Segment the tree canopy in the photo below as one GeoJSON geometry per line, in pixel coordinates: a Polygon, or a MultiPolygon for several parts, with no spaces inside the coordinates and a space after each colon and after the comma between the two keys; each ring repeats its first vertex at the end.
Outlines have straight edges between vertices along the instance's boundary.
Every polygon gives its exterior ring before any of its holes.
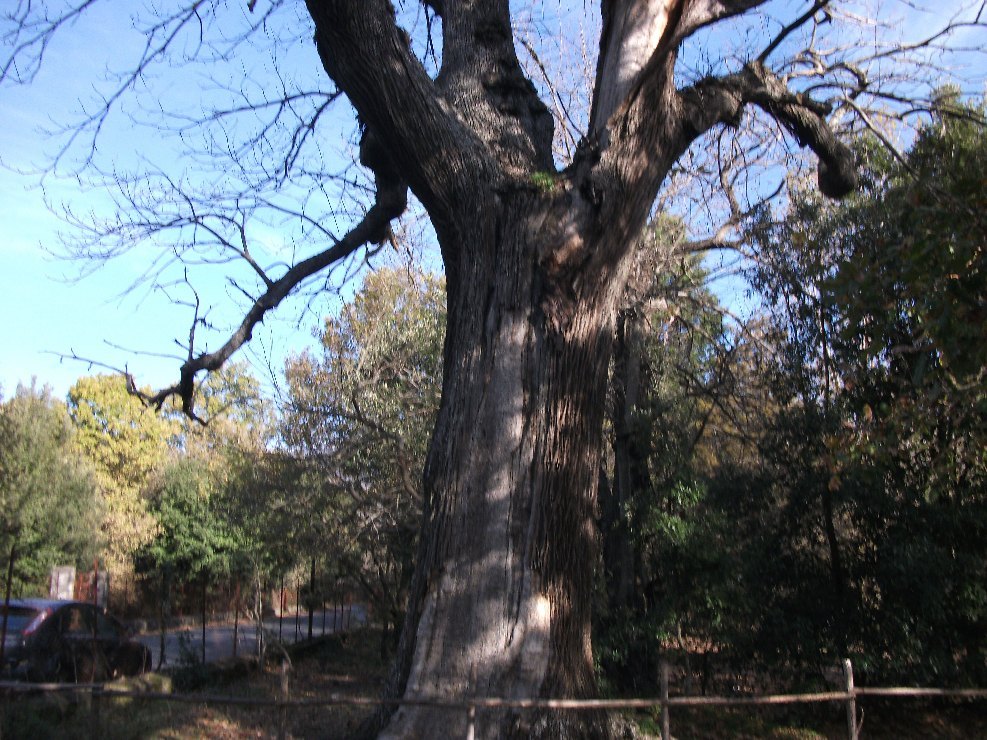
{"type": "Polygon", "coordinates": [[[439,403],[445,300],[442,281],[413,267],[398,267],[368,274],[360,290],[335,318],[327,319],[322,337],[322,356],[298,355],[287,366],[289,397],[282,418],[282,441],[307,469],[307,485],[301,489],[295,505],[311,513],[308,523],[299,525],[316,542],[330,541],[335,544],[328,556],[345,576],[358,583],[381,621],[397,630],[401,623],[413,566],[416,536],[422,509],[422,475],[428,442],[439,403]]]}
{"type": "Polygon", "coordinates": [[[133,571],[131,553],[152,536],[154,521],[147,511],[143,494],[152,474],[166,460],[172,427],[170,422],[146,409],[137,398],[128,393],[125,381],[121,376],[100,375],[80,378],[70,390],[68,396],[68,413],[75,430],[75,444],[91,463],[103,506],[103,530],[106,534],[105,560],[108,569],[127,580],[133,571]]]}
{"type": "Polygon", "coordinates": [[[47,389],[19,386],[13,397],[0,403],[0,549],[6,566],[8,556],[13,559],[14,594],[38,595],[39,585],[47,582],[50,568],[56,565],[87,567],[103,540],[99,525],[102,509],[91,465],[75,446],[74,432],[63,404],[53,399],[47,389]]]}
{"type": "MultiPolygon", "coordinates": [[[[834,621],[818,634],[825,649],[858,652],[860,664],[884,676],[926,676],[930,680],[978,680],[985,645],[978,637],[986,618],[982,588],[975,575],[984,569],[985,485],[983,324],[975,318],[984,290],[982,189],[969,185],[978,178],[987,140],[980,105],[971,105],[965,118],[932,118],[900,158],[891,157],[871,139],[859,142],[864,187],[842,204],[827,203],[804,190],[775,226],[758,225],[755,236],[764,259],[755,278],[774,307],[781,334],[774,388],[783,410],[762,447],[774,472],[760,479],[788,506],[791,527],[780,550],[802,560],[801,572],[814,572],[818,586],[793,591],[804,605],[816,602],[806,628],[827,616],[834,621]],[[817,554],[796,544],[807,529],[815,532],[817,554]]],[[[811,641],[803,636],[788,641],[805,647],[811,641]]],[[[790,609],[778,604],[778,615],[790,609]]]]}

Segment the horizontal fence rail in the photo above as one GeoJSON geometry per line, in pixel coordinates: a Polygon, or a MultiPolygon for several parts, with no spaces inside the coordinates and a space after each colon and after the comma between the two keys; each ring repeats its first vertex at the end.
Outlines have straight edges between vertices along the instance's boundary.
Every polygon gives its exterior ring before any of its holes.
{"type": "MultiPolygon", "coordinates": [[[[338,706],[377,707],[419,706],[465,712],[468,718],[468,737],[472,737],[476,711],[485,709],[579,711],[646,709],[660,709],[662,714],[662,737],[669,738],[669,709],[676,707],[720,707],[763,706],[823,703],[845,703],[847,707],[847,735],[850,740],[857,740],[860,731],[856,717],[856,700],[861,697],[900,699],[936,698],[970,700],[987,700],[987,689],[951,689],[916,687],[857,687],[853,685],[852,670],[848,664],[845,668],[846,690],[837,691],[737,697],[715,696],[667,696],[667,673],[663,668],[661,697],[647,698],[578,700],[568,699],[477,697],[460,698],[429,696],[405,698],[385,698],[377,696],[356,696],[330,693],[318,698],[288,699],[286,673],[282,676],[282,698],[255,698],[208,694],[186,695],[161,692],[127,690],[104,684],[28,684],[20,682],[0,682],[0,695],[68,693],[89,694],[93,703],[92,737],[100,737],[98,702],[103,699],[130,699],[191,704],[245,706],[277,709],[282,713],[289,709],[338,706]]],[[[285,736],[284,719],[278,737],[285,736]]]]}

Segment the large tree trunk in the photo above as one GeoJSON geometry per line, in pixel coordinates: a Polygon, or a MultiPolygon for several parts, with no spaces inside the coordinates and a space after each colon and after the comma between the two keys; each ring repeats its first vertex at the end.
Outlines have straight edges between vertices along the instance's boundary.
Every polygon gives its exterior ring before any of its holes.
{"type": "MultiPolygon", "coordinates": [[[[612,327],[617,265],[597,273],[600,279],[566,287],[537,258],[547,247],[537,239],[558,239],[558,230],[537,225],[559,222],[552,196],[534,190],[495,200],[467,232],[491,248],[474,250],[478,258],[462,265],[460,275],[451,275],[443,400],[426,470],[427,513],[410,609],[400,648],[402,662],[394,689],[406,696],[589,697],[594,691],[590,630],[591,601],[598,550],[595,501],[612,327]]],[[[407,707],[396,713],[384,737],[428,737],[439,726],[447,736],[466,736],[466,712],[407,707]]],[[[560,735],[556,718],[483,711],[477,718],[477,737],[560,735]]],[[[602,734],[599,717],[571,717],[581,734],[602,734]]]]}
{"type": "MultiPolygon", "coordinates": [[[[696,29],[759,4],[764,0],[604,0],[598,71],[587,134],[564,171],[558,172],[552,154],[553,120],[517,61],[508,0],[425,0],[442,21],[441,70],[433,78],[415,56],[388,0],[307,0],[323,66],[356,108],[365,127],[360,160],[375,173],[378,200],[374,208],[404,204],[403,193],[409,187],[430,214],[442,251],[449,294],[442,403],[425,470],[425,517],[407,615],[389,693],[407,697],[585,697],[594,693],[589,614],[597,559],[596,493],[615,304],[623,289],[628,255],[673,164],[702,132],[719,123],[739,121],[743,104],[752,100],[776,116],[823,155],[826,186],[835,191],[847,184],[853,158],[833,137],[808,99],[794,96],[759,61],[720,79],[707,78],[679,92],[673,83],[677,45],[696,29]]],[[[477,717],[476,736],[605,736],[602,718],[577,714],[535,717],[482,710],[477,717]]],[[[466,713],[408,705],[396,712],[382,734],[387,737],[466,736],[466,713]]]]}

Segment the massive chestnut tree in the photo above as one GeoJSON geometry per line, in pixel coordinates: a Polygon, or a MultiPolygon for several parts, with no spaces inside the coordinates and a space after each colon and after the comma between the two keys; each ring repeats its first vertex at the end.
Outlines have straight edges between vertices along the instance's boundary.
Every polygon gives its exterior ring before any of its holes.
{"type": "MultiPolygon", "coordinates": [[[[196,374],[217,369],[249,339],[256,325],[292,292],[364,247],[384,241],[414,194],[435,229],[449,291],[441,406],[424,473],[425,506],[416,573],[389,693],[396,696],[590,697],[595,692],[589,614],[598,547],[596,524],[605,394],[615,318],[635,243],[672,171],[708,132],[745,127],[754,115],[782,137],[815,153],[821,192],[836,198],[855,188],[854,157],[827,121],[831,113],[873,126],[864,103],[894,103],[900,92],[883,99],[874,93],[882,63],[917,46],[858,48],[816,43],[825,26],[843,20],[838,1],[768,3],[763,0],[606,0],[581,3],[599,35],[594,75],[578,101],[586,115],[568,110],[550,81],[550,71],[518,29],[519,12],[530,4],[503,0],[321,0],[306,0],[304,7],[326,79],[325,105],[345,95],[360,121],[359,161],[373,174],[374,200],[348,233],[286,267],[268,268],[253,256],[243,220],[207,221],[224,203],[188,189],[166,220],[141,207],[131,180],[116,181],[136,216],[127,229],[94,227],[100,239],[152,239],[178,227],[245,261],[260,279],[241,324],[218,351],[198,352],[192,343],[178,382],[149,400],[159,403],[175,394],[194,415],[196,374]],[[753,14],[761,20],[758,46],[685,75],[677,64],[684,47],[701,55],[730,40],[731,26],[753,14]],[[411,6],[428,19],[429,44],[400,27],[411,6]],[[561,121],[578,142],[563,160],[552,147],[561,121]]],[[[131,76],[123,76],[82,124],[95,137],[102,114],[142,80],[183,29],[220,24],[228,3],[187,0],[146,27],[149,41],[131,76]]],[[[6,16],[9,56],[2,75],[14,82],[29,77],[43,58],[46,40],[95,2],[77,2],[55,11],[23,0],[6,16]]],[[[584,715],[535,715],[483,710],[476,729],[480,737],[605,735],[606,724],[584,715]]],[[[465,713],[408,705],[381,720],[385,737],[464,736],[465,713]]],[[[315,105],[287,143],[277,179],[292,178],[294,157],[312,137],[328,135],[315,105]]],[[[303,9],[299,1],[243,0],[243,10],[260,19],[240,35],[266,31],[280,8],[303,9]]],[[[216,57],[255,51],[232,33],[216,57]]],[[[306,97],[284,91],[282,113],[306,97]]],[[[950,37],[929,35],[918,42],[936,47],[950,37]]],[[[214,122],[239,111],[233,104],[221,115],[203,116],[214,122]]],[[[978,22],[951,19],[957,29],[978,22]]]]}
{"type": "MultiPolygon", "coordinates": [[[[588,131],[571,164],[559,172],[552,157],[553,117],[519,64],[507,0],[432,3],[442,22],[442,66],[433,80],[412,54],[388,1],[330,2],[308,1],[324,69],[350,99],[368,129],[364,147],[374,146],[377,180],[398,204],[406,186],[421,200],[435,227],[447,272],[448,312],[442,403],[425,471],[426,511],[413,589],[401,643],[396,690],[410,696],[476,693],[502,697],[590,696],[594,680],[590,628],[594,567],[597,561],[596,502],[605,394],[615,315],[632,249],[666,176],[696,138],[714,126],[737,120],[748,102],[764,107],[818,153],[821,185],[831,196],[845,194],[854,184],[853,157],[826,127],[821,106],[792,92],[757,59],[733,74],[677,90],[673,73],[677,48],[691,32],[760,3],[659,0],[605,3],[600,55],[588,131]]],[[[461,718],[410,706],[397,711],[384,736],[422,737],[461,718]]],[[[511,717],[481,713],[481,736],[499,736],[510,728],[511,717]]],[[[553,722],[544,727],[553,736],[561,729],[553,722]]],[[[519,719],[514,730],[532,731],[519,719]]]]}
{"type": "MultiPolygon", "coordinates": [[[[476,693],[502,697],[590,696],[594,681],[590,628],[594,567],[597,561],[596,510],[604,403],[616,304],[622,293],[632,247],[671,168],[697,138],[712,127],[738,120],[749,102],[765,108],[817,152],[823,192],[838,197],[854,186],[853,158],[825,124],[823,107],[791,91],[757,59],[734,73],[677,89],[673,72],[677,48],[694,31],[761,3],[657,0],[603,3],[603,29],[588,131],[568,168],[557,172],[552,152],[553,118],[519,64],[507,0],[432,3],[442,20],[442,66],[433,80],[416,61],[387,1],[328,2],[308,1],[324,69],[353,102],[378,152],[377,182],[396,194],[409,186],[429,213],[441,246],[449,291],[442,404],[425,470],[426,512],[411,600],[401,642],[396,690],[410,696],[476,693]]],[[[421,737],[457,719],[421,708],[403,708],[393,717],[385,736],[421,737]]],[[[481,736],[497,736],[507,731],[511,718],[482,713],[481,736]]]]}

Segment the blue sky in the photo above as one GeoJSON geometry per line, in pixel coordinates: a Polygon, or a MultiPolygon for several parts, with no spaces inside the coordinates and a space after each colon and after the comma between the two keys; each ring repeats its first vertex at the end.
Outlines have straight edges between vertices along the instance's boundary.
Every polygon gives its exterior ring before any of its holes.
{"type": "MultiPolygon", "coordinates": [[[[75,284],[65,281],[75,273],[74,266],[51,259],[43,250],[56,246],[60,224],[47,208],[45,196],[57,199],[67,197],[79,202],[99,194],[79,192],[73,183],[47,178],[43,190],[33,170],[45,159],[46,139],[38,129],[48,124],[47,112],[56,118],[69,110],[58,101],[74,101],[78,96],[78,87],[94,70],[90,59],[73,43],[63,43],[52,49],[54,55],[75,59],[77,76],[55,74],[55,69],[46,67],[33,85],[0,90],[0,114],[4,122],[0,135],[0,221],[4,226],[4,237],[0,244],[0,303],[4,317],[0,324],[0,384],[8,396],[18,381],[29,382],[34,375],[40,383],[49,383],[61,394],[86,368],[78,363],[62,362],[52,353],[75,350],[99,356],[101,329],[117,329],[132,335],[139,327],[132,298],[122,302],[111,298],[122,280],[114,269],[75,284]]],[[[84,29],[94,49],[109,42],[109,36],[102,36],[98,27],[84,29]]]]}
{"type": "MultiPolygon", "coordinates": [[[[36,171],[50,150],[50,142],[40,129],[64,118],[104,67],[99,52],[121,42],[117,30],[102,17],[103,22],[81,23],[55,41],[49,61],[32,85],[0,89],[0,115],[5,123],[0,132],[0,221],[4,226],[4,237],[0,244],[0,304],[4,317],[0,324],[0,383],[7,397],[19,382],[30,382],[34,376],[40,384],[49,384],[62,395],[79,375],[87,373],[86,365],[58,358],[58,354],[73,352],[114,362],[121,358],[104,346],[103,337],[118,336],[122,343],[145,332],[160,334],[160,325],[168,320],[167,307],[136,296],[119,297],[120,289],[135,266],[122,263],[77,282],[71,281],[79,266],[54,259],[45,251],[57,247],[61,222],[49,210],[45,197],[56,201],[66,198],[82,207],[102,197],[99,192],[87,192],[72,181],[49,177],[42,183],[36,171]]],[[[166,379],[156,366],[150,383],[166,379]]],[[[158,351],[166,345],[159,341],[158,351]]]]}
{"type": "MultiPolygon", "coordinates": [[[[80,211],[108,208],[109,198],[98,189],[83,187],[70,176],[72,160],[68,160],[59,176],[39,177],[38,170],[54,150],[52,140],[42,130],[55,121],[65,121],[78,110],[78,101],[91,95],[92,86],[113,63],[111,54],[137,51],[144,37],[132,31],[127,13],[119,13],[120,5],[96,5],[93,12],[57,38],[38,77],[29,86],[0,88],[0,221],[5,226],[0,248],[0,387],[7,398],[19,382],[49,384],[61,396],[80,375],[108,370],[64,357],[73,354],[133,372],[139,383],[158,388],[176,381],[183,350],[177,343],[187,340],[191,311],[185,306],[176,306],[169,297],[145,287],[126,291],[155,255],[147,244],[78,279],[88,265],[55,258],[65,225],[47,204],[67,202],[80,211]],[[167,359],[142,353],[174,355],[167,359]]],[[[299,309],[268,318],[243,358],[251,361],[259,378],[282,368],[286,355],[313,344],[312,334],[319,316],[309,314],[299,322],[299,309]]],[[[115,157],[168,155],[167,144],[149,137],[116,115],[98,142],[102,150],[112,146],[115,157]]],[[[198,271],[199,286],[215,308],[209,317],[223,329],[214,333],[213,347],[240,315],[227,304],[227,290],[217,269],[211,278],[198,271]]]]}

